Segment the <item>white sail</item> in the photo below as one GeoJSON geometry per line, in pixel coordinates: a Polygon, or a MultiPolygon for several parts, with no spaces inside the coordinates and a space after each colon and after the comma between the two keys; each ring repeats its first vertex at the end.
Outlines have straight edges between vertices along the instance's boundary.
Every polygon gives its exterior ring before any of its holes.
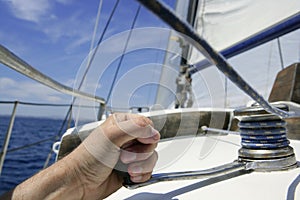
{"type": "MultiPolygon", "coordinates": [[[[176,83],[175,85],[177,74],[178,76],[179,67],[181,59],[181,41],[178,35],[175,31],[170,30],[169,40],[164,61],[164,66],[161,71],[160,79],[157,91],[155,104],[157,104],[167,109],[174,101],[176,93],[176,83]]],[[[189,1],[178,0],[176,4],[175,10],[177,14],[184,19],[187,17],[188,8],[189,4],[189,1]]]]}
{"type": "MultiPolygon", "coordinates": [[[[264,38],[255,38],[257,35],[286,21],[294,16],[299,16],[300,10],[300,0],[285,1],[281,0],[276,1],[268,0],[261,1],[257,0],[203,0],[199,1],[195,29],[213,48],[220,52],[227,52],[236,50],[241,43],[244,45],[249,42],[251,37],[251,42],[256,41],[261,42],[264,38]]],[[[283,54],[278,47],[278,41],[272,41],[242,54],[231,59],[229,61],[238,72],[263,96],[267,99],[271,90],[276,74],[282,68],[299,61],[299,43],[300,31],[298,30],[279,39],[283,48],[283,54]],[[280,61],[280,53],[282,53],[283,64],[280,61]]],[[[224,84],[211,84],[206,87],[211,88],[223,88],[224,93],[216,92],[205,95],[205,88],[193,85],[194,87],[196,99],[201,106],[211,106],[209,102],[213,99],[218,99],[217,106],[234,107],[247,104],[251,99],[242,92],[234,85],[229,81],[224,83],[225,77],[219,73],[215,67],[211,67],[200,72],[206,80],[221,80],[224,84]],[[220,101],[222,98],[225,102],[220,101]]],[[[194,48],[191,48],[189,60],[190,64],[195,64],[200,68],[206,68],[200,66],[206,58],[194,48]]],[[[197,77],[193,76],[194,82],[197,82],[197,77]]],[[[273,28],[271,32],[277,32],[273,28]]],[[[245,47],[245,49],[250,49],[250,47],[245,47]]]]}
{"type": "MultiPolygon", "coordinates": [[[[199,2],[198,9],[196,29],[199,34],[211,45],[217,50],[221,51],[234,45],[274,25],[279,23],[288,18],[300,12],[300,0],[291,0],[287,1],[283,0],[228,0],[203,0],[199,2]]],[[[194,50],[191,54],[190,62],[194,64],[205,57],[199,56],[198,52],[194,50]]]]}
{"type": "MultiPolygon", "coordinates": [[[[300,0],[285,1],[281,0],[276,1],[268,0],[261,1],[257,0],[202,0],[198,2],[198,7],[195,22],[195,29],[213,48],[220,52],[229,49],[270,28],[296,15],[299,15],[300,9],[300,0]]],[[[224,83],[224,77],[220,74],[216,68],[211,68],[193,75],[193,88],[196,102],[193,107],[212,106],[222,107],[225,106],[237,106],[245,104],[251,99],[241,93],[230,83],[224,83]],[[199,83],[204,81],[204,87],[200,87],[199,83]],[[225,94],[224,88],[230,86],[226,89],[229,94],[225,94]]],[[[281,68],[279,59],[276,40],[264,46],[264,50],[260,49],[256,53],[251,52],[237,57],[230,61],[233,65],[238,67],[243,76],[248,76],[250,70],[256,68],[256,70],[261,69],[263,70],[254,72],[259,75],[249,78],[251,86],[254,81],[254,87],[267,99],[275,77],[277,73],[281,68]],[[249,62],[255,59],[259,59],[259,62],[249,62]],[[249,55],[253,57],[244,58],[249,55]],[[243,62],[248,59],[247,63],[243,62]]],[[[169,87],[167,88],[160,86],[158,88],[156,103],[164,107],[173,106],[170,102],[174,101],[175,97],[176,89],[174,70],[178,70],[180,63],[181,55],[177,56],[166,54],[164,65],[173,67],[162,68],[160,83],[169,87]]],[[[206,59],[198,50],[192,48],[187,59],[189,64],[195,64],[206,59]]],[[[184,10],[188,8],[189,1],[184,1],[178,0],[175,11],[181,18],[186,19],[188,14],[184,10]]],[[[175,32],[171,32],[167,51],[172,52],[180,53],[180,47],[178,43],[174,38],[178,37],[175,32]]],[[[285,61],[284,65],[287,66],[298,60],[297,56],[283,55],[285,61]]],[[[289,44],[286,48],[290,48],[290,39],[285,37],[280,40],[284,45],[289,44]]],[[[290,37],[294,38],[299,36],[299,30],[290,37]]],[[[300,42],[296,40],[296,46],[300,42]]],[[[294,49],[295,53],[299,49],[294,49]]]]}

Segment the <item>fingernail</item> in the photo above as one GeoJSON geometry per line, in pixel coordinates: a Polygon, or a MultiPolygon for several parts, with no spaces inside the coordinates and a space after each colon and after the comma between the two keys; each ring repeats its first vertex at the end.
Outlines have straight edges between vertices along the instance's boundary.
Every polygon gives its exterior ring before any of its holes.
{"type": "Polygon", "coordinates": [[[160,135],[158,131],[153,128],[152,130],[153,136],[151,137],[155,140],[156,140],[160,139],[160,135]]]}

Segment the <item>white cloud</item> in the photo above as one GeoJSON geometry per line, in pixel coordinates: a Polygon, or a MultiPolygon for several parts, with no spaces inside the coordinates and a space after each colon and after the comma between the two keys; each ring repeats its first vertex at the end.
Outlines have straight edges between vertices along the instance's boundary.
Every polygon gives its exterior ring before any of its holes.
{"type": "Polygon", "coordinates": [[[67,97],[56,91],[40,84],[36,82],[28,81],[18,81],[5,77],[0,77],[0,96],[2,97],[6,97],[7,100],[14,100],[16,99],[24,101],[32,101],[36,102],[39,101],[53,103],[65,103],[70,101],[71,97],[67,97]]]}
{"type": "Polygon", "coordinates": [[[75,10],[69,15],[67,14],[64,16],[58,14],[56,8],[60,7],[62,9],[69,9],[70,5],[74,0],[7,0],[6,3],[11,13],[16,17],[20,19],[30,21],[36,23],[36,26],[28,28],[33,28],[37,31],[44,33],[49,39],[44,41],[55,44],[59,42],[64,43],[64,49],[66,53],[73,53],[76,49],[84,44],[88,44],[91,40],[93,28],[95,22],[96,12],[94,17],[92,13],[87,13],[83,9],[75,10]]]}
{"type": "Polygon", "coordinates": [[[5,78],[0,78],[0,89],[6,89],[8,87],[13,87],[11,86],[15,85],[15,83],[12,79],[4,77],[5,78]]]}
{"type": "MultiPolygon", "coordinates": [[[[71,101],[72,97],[68,95],[65,95],[41,84],[33,81],[17,81],[10,78],[4,77],[0,77],[0,96],[3,101],[5,96],[5,100],[15,100],[40,102],[59,103],[68,103],[71,101]]],[[[92,84],[91,83],[87,84],[80,90],[84,92],[88,92],[92,93],[95,92],[95,89],[100,89],[101,87],[99,83],[92,84]]],[[[62,84],[64,84],[72,88],[76,82],[74,79],[69,79],[62,84]]]]}
{"type": "Polygon", "coordinates": [[[83,44],[85,44],[91,41],[91,34],[89,33],[85,33],[78,35],[78,39],[73,42],[68,46],[66,50],[69,51],[70,51],[75,48],[83,44]]]}
{"type": "Polygon", "coordinates": [[[50,7],[51,8],[50,4],[48,0],[25,0],[27,1],[21,0],[8,0],[7,2],[9,5],[11,9],[11,10],[16,17],[22,19],[35,22],[39,22],[40,21],[42,17],[46,16],[49,11],[50,7]]]}
{"type": "Polygon", "coordinates": [[[67,45],[65,46],[65,50],[67,53],[71,52],[75,49],[83,44],[88,44],[91,40],[93,27],[94,25],[94,19],[87,18],[83,12],[79,11],[72,13],[72,15],[67,17],[63,19],[56,19],[52,21],[46,21],[42,24],[40,26],[41,31],[49,37],[51,42],[55,43],[62,39],[65,41],[69,41],[67,45]]]}

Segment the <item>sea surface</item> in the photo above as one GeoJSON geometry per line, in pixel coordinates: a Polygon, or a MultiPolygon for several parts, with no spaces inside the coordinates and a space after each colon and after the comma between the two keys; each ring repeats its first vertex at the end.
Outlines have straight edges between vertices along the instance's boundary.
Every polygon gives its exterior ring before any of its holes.
{"type": "MultiPolygon", "coordinates": [[[[0,195],[5,192],[11,189],[24,180],[30,177],[40,171],[43,167],[49,153],[55,140],[53,139],[47,141],[27,148],[9,152],[7,153],[4,164],[1,176],[0,177],[0,195]]],[[[30,117],[20,117],[16,116],[14,125],[8,149],[8,151],[20,147],[47,139],[57,135],[63,124],[63,120],[57,119],[36,118],[30,117]]],[[[3,142],[7,131],[9,122],[10,120],[10,116],[0,116],[0,151],[2,151],[3,142]]],[[[51,164],[54,162],[55,156],[53,152],[49,164],[51,164]]],[[[66,129],[66,127],[63,127],[63,133],[66,129]]]]}

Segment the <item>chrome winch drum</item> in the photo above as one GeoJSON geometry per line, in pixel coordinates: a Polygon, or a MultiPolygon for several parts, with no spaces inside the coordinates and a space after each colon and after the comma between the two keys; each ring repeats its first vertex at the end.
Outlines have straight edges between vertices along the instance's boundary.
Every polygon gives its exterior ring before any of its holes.
{"type": "MultiPolygon", "coordinates": [[[[289,145],[290,143],[286,136],[287,135],[286,122],[279,117],[273,114],[267,113],[264,109],[259,106],[255,106],[246,108],[235,111],[235,116],[240,120],[239,124],[241,139],[241,143],[242,147],[239,151],[239,160],[243,162],[250,162],[251,168],[258,171],[272,171],[283,170],[293,168],[297,166],[297,162],[295,156],[293,148],[289,145]]],[[[276,105],[277,108],[284,110],[288,110],[288,107],[284,105],[276,105]]]]}

